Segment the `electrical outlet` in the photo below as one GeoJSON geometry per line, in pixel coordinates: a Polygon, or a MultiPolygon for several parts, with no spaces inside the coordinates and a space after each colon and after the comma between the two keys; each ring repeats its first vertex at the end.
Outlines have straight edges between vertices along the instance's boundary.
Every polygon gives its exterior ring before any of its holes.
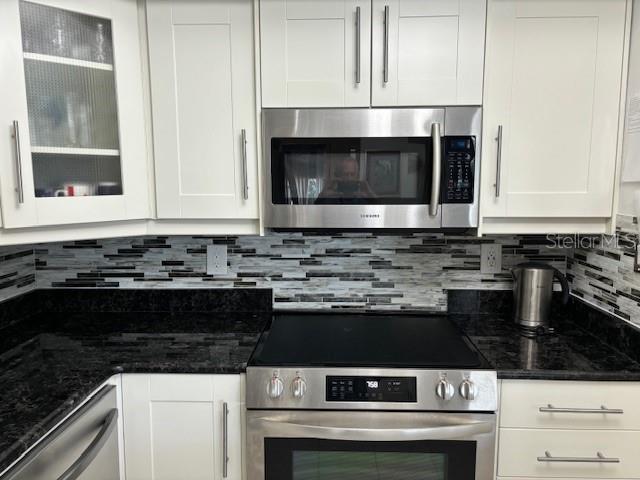
{"type": "Polygon", "coordinates": [[[228,270],[227,265],[227,245],[211,245],[207,245],[207,274],[226,274],[228,270]]]}
{"type": "Polygon", "coordinates": [[[502,269],[502,245],[497,243],[495,244],[481,244],[481,273],[491,274],[492,273],[500,273],[502,269]]]}

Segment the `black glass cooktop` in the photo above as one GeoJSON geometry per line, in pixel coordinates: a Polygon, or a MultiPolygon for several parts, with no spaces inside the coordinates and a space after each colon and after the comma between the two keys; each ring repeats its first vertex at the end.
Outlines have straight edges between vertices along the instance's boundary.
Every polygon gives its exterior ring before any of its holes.
{"type": "Polygon", "coordinates": [[[249,364],[253,366],[297,366],[419,368],[481,368],[484,360],[466,338],[446,316],[436,316],[361,314],[316,314],[288,313],[274,315],[271,323],[263,333],[249,364]]]}

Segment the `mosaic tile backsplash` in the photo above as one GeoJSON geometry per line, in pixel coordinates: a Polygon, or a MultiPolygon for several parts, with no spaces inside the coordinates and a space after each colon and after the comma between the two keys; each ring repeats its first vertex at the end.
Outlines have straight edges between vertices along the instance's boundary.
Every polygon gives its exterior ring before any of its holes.
{"type": "Polygon", "coordinates": [[[566,262],[565,251],[552,248],[544,237],[530,236],[482,238],[438,233],[415,233],[404,235],[384,235],[368,233],[313,234],[293,233],[271,233],[265,237],[251,236],[184,236],[125,238],[40,245],[36,249],[37,288],[163,288],[272,287],[276,308],[311,309],[321,308],[398,309],[444,311],[447,307],[446,289],[511,289],[510,269],[514,264],[533,259],[550,263],[564,271],[566,262]],[[480,243],[497,243],[503,246],[503,273],[492,275],[480,274],[480,243]],[[206,248],[207,244],[223,244],[228,246],[228,273],[224,275],[207,275],[206,270],[206,248]]]}
{"type": "Polygon", "coordinates": [[[35,257],[33,248],[29,246],[0,247],[0,301],[6,300],[12,297],[32,290],[36,287],[35,274],[35,257]]]}
{"type": "Polygon", "coordinates": [[[615,237],[595,238],[582,238],[580,244],[572,251],[568,251],[567,266],[567,274],[574,294],[640,327],[640,273],[634,272],[635,247],[639,240],[637,218],[629,216],[618,215],[618,230],[615,237]]]}

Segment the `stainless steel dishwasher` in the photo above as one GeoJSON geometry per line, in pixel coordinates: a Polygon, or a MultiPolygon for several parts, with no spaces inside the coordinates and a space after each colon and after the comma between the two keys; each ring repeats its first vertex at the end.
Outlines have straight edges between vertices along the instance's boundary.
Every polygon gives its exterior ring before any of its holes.
{"type": "Polygon", "coordinates": [[[31,451],[2,476],[2,480],[115,480],[120,479],[118,447],[118,413],[115,386],[107,385],[97,392],[89,401],[70,416],[31,451]]]}

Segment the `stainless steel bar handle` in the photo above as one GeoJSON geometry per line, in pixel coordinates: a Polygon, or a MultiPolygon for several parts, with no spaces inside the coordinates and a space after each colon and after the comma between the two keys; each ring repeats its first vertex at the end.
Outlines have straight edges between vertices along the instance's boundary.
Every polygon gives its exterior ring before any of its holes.
{"type": "Polygon", "coordinates": [[[16,172],[16,180],[17,184],[16,189],[19,204],[24,204],[23,176],[22,171],[21,148],[19,129],[19,123],[16,119],[13,122],[13,129],[12,138],[14,139],[16,172]]]}
{"type": "Polygon", "coordinates": [[[357,5],[356,10],[356,18],[355,22],[356,38],[356,55],[355,60],[356,64],[355,77],[355,83],[360,85],[361,81],[361,7],[357,5]]]}
{"type": "Polygon", "coordinates": [[[388,83],[389,79],[389,18],[390,16],[389,11],[389,7],[387,4],[384,8],[384,36],[383,59],[383,79],[384,83],[388,83]]]}
{"type": "Polygon", "coordinates": [[[495,197],[498,198],[500,197],[501,170],[502,148],[503,126],[499,124],[498,129],[498,133],[495,139],[497,143],[497,155],[496,178],[496,183],[494,184],[495,188],[495,197]]]}
{"type": "Polygon", "coordinates": [[[440,123],[433,123],[431,127],[432,139],[433,144],[432,151],[432,174],[431,197],[429,207],[429,212],[430,216],[437,216],[440,200],[441,170],[442,161],[441,154],[441,138],[440,123]]]}
{"type": "Polygon", "coordinates": [[[493,432],[495,426],[490,422],[480,422],[430,426],[410,428],[401,427],[393,428],[375,428],[375,425],[364,425],[362,427],[334,425],[293,423],[277,420],[263,419],[259,423],[266,428],[275,436],[298,437],[309,437],[323,439],[335,439],[355,441],[397,441],[438,439],[439,440],[451,440],[468,439],[474,436],[493,432]]]}
{"type": "Polygon", "coordinates": [[[117,425],[118,414],[118,410],[114,408],[109,411],[103,423],[99,432],[89,445],[78,458],[57,480],[75,480],[86,470],[108,440],[111,434],[117,425]]]}
{"type": "Polygon", "coordinates": [[[545,462],[568,463],[620,463],[620,459],[613,457],[605,457],[601,452],[597,452],[595,457],[553,457],[549,451],[545,451],[545,457],[537,457],[537,462],[545,462]]]}
{"type": "Polygon", "coordinates": [[[228,472],[228,464],[229,460],[228,451],[228,417],[229,411],[227,402],[224,402],[223,405],[223,442],[223,466],[222,464],[223,475],[222,473],[223,478],[227,478],[228,472]]]}
{"type": "Polygon", "coordinates": [[[612,409],[608,408],[604,405],[599,408],[560,408],[549,404],[545,407],[540,407],[538,411],[545,413],[565,413],[588,414],[621,414],[625,413],[623,409],[612,409]]]}
{"type": "Polygon", "coordinates": [[[242,151],[242,156],[243,178],[243,199],[248,201],[249,195],[248,175],[247,154],[247,147],[246,149],[247,142],[246,129],[242,129],[241,133],[242,151]]]}

